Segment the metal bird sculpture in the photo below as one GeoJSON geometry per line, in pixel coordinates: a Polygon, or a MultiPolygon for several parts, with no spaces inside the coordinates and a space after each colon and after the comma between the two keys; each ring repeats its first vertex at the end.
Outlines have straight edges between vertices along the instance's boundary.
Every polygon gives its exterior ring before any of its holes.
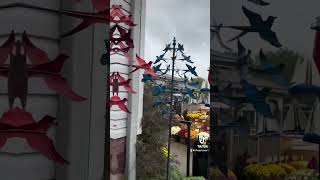
{"type": "Polygon", "coordinates": [[[69,164],[56,150],[53,142],[47,135],[49,128],[56,123],[54,122],[55,118],[50,116],[45,116],[39,121],[34,120],[31,113],[25,111],[19,108],[14,108],[3,114],[0,120],[0,149],[6,144],[6,142],[12,138],[21,138],[25,139],[29,146],[36,151],[40,153],[48,159],[61,164],[69,164]]]}
{"type": "Polygon", "coordinates": [[[241,78],[240,84],[241,82],[241,85],[244,90],[246,97],[247,102],[251,103],[254,107],[257,112],[265,116],[265,117],[272,118],[273,116],[271,110],[269,106],[266,102],[266,98],[268,91],[269,93],[271,89],[269,88],[263,88],[260,92],[257,88],[257,87],[252,84],[248,83],[246,80],[242,79],[241,78]]]}
{"type": "Polygon", "coordinates": [[[189,63],[194,63],[194,62],[190,60],[190,56],[187,56],[183,53],[182,52],[183,60],[189,63]]]}
{"type": "Polygon", "coordinates": [[[267,58],[263,52],[263,51],[261,48],[259,54],[260,61],[261,63],[262,71],[271,75],[272,79],[272,81],[281,86],[287,87],[289,86],[289,82],[283,75],[283,73],[285,66],[284,64],[275,65],[269,62],[268,62],[267,58]]]}
{"type": "Polygon", "coordinates": [[[154,82],[155,79],[150,75],[148,74],[143,74],[142,82],[146,82],[144,83],[151,81],[149,82],[154,82]]]}
{"type": "Polygon", "coordinates": [[[277,17],[271,16],[270,16],[265,20],[262,19],[261,15],[257,14],[258,13],[253,12],[242,6],[242,9],[244,13],[249,20],[250,24],[250,26],[224,26],[221,28],[229,28],[243,31],[240,34],[233,38],[229,40],[229,42],[239,38],[245,35],[250,32],[255,32],[259,34],[260,38],[268,42],[272,45],[279,48],[282,47],[276,35],[276,33],[271,30],[273,23],[276,18],[277,17]]]}
{"type": "Polygon", "coordinates": [[[190,65],[186,64],[186,65],[188,69],[186,70],[182,70],[186,72],[183,74],[187,74],[185,73],[189,72],[195,76],[198,76],[195,70],[197,68],[195,67],[191,67],[190,65]]]}
{"type": "Polygon", "coordinates": [[[123,111],[129,113],[131,113],[125,104],[128,101],[127,98],[119,99],[121,98],[117,96],[114,96],[110,97],[110,110],[113,106],[117,106],[123,111]]]}
{"type": "Polygon", "coordinates": [[[58,56],[54,61],[50,61],[46,53],[40,49],[35,46],[29,39],[25,32],[22,37],[22,42],[18,41],[15,41],[15,36],[13,30],[9,38],[0,48],[0,76],[8,77],[8,91],[9,105],[11,109],[15,99],[18,98],[21,100],[22,107],[25,108],[26,104],[28,87],[28,79],[32,77],[43,78],[49,89],[50,89],[75,101],[83,101],[87,99],[75,94],[67,83],[67,81],[59,74],[62,68],[64,63],[68,56],[62,54],[58,56]],[[28,56],[32,64],[33,65],[27,65],[27,58],[28,56]],[[9,66],[5,64],[9,56],[10,58],[9,66]],[[24,50],[24,55],[22,52],[22,47],[24,50]],[[15,49],[15,52],[12,50],[15,49]]]}
{"type": "Polygon", "coordinates": [[[249,50],[246,50],[246,49],[240,41],[239,38],[237,42],[238,50],[238,58],[239,56],[238,60],[240,72],[240,77],[242,78],[246,78],[246,77],[248,73],[249,64],[251,52],[250,48],[249,50]]]}
{"type": "Polygon", "coordinates": [[[162,94],[165,94],[166,90],[166,86],[164,86],[161,84],[159,85],[157,85],[153,87],[153,96],[158,96],[162,94]]]}
{"type": "Polygon", "coordinates": [[[181,51],[179,52],[183,53],[184,49],[183,45],[179,43],[178,42],[178,46],[177,51],[181,51]]]}
{"type": "Polygon", "coordinates": [[[171,44],[166,44],[166,46],[164,50],[162,51],[168,52],[166,51],[171,51],[172,47],[171,49],[171,44]]]}
{"type": "Polygon", "coordinates": [[[63,12],[59,12],[57,13],[63,14],[82,19],[82,22],[77,26],[73,29],[69,31],[69,32],[62,35],[62,37],[66,37],[74,34],[81,31],[86,28],[94,24],[99,23],[106,23],[113,22],[117,24],[118,23],[123,23],[129,26],[135,26],[135,25],[132,21],[132,16],[130,15],[126,16],[123,11],[123,9],[121,5],[113,5],[110,13],[110,9],[108,9],[102,10],[96,13],[88,13],[74,12],[70,12],[67,14],[63,12]],[[117,16],[120,20],[114,20],[117,16]],[[87,14],[92,16],[87,17],[83,15],[88,15],[87,14]]]}
{"type": "Polygon", "coordinates": [[[161,61],[167,62],[164,58],[164,54],[165,56],[166,52],[161,55],[159,56],[156,56],[156,61],[153,63],[155,64],[159,63],[161,61]]]}
{"type": "Polygon", "coordinates": [[[271,4],[262,0],[246,0],[249,2],[253,3],[257,5],[264,6],[270,5],[271,4]]]}
{"type": "Polygon", "coordinates": [[[130,85],[131,79],[125,80],[125,78],[121,76],[119,72],[113,72],[111,76],[110,77],[110,86],[112,86],[113,90],[113,95],[118,95],[119,91],[119,86],[123,86],[129,93],[135,94],[136,92],[132,89],[130,85]]]}
{"type": "Polygon", "coordinates": [[[155,73],[154,72],[154,71],[151,66],[152,65],[152,61],[149,61],[149,63],[145,63],[147,62],[141,58],[137,55],[136,54],[136,58],[139,64],[140,65],[137,65],[135,69],[129,73],[131,73],[134,72],[140,69],[143,69],[145,72],[146,73],[152,76],[153,77],[157,77],[160,76],[155,73]]]}
{"type": "Polygon", "coordinates": [[[196,99],[195,95],[194,94],[194,90],[192,89],[188,89],[190,88],[185,87],[184,91],[183,89],[183,94],[185,94],[192,98],[192,99],[196,99]]]}

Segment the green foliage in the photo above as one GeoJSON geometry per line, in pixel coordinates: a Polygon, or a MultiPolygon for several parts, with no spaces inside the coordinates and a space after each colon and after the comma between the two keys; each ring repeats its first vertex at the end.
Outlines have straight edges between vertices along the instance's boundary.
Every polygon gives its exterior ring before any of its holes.
{"type": "Polygon", "coordinates": [[[163,154],[161,148],[166,145],[167,141],[167,136],[165,136],[167,129],[167,123],[162,119],[161,114],[158,110],[150,108],[153,104],[154,100],[152,93],[151,86],[146,85],[144,92],[144,109],[149,109],[143,113],[142,122],[141,127],[142,125],[142,134],[138,136],[137,145],[137,179],[141,180],[160,179],[166,174],[166,159],[163,154]]]}
{"type": "MultiPolygon", "coordinates": [[[[295,68],[296,63],[299,61],[303,61],[305,58],[304,56],[292,50],[286,49],[280,49],[274,52],[268,51],[270,52],[264,52],[267,58],[270,62],[270,63],[277,64],[285,64],[284,75],[289,81],[290,81],[293,75],[295,68]]],[[[256,59],[259,59],[259,56],[257,56],[256,59]]]]}

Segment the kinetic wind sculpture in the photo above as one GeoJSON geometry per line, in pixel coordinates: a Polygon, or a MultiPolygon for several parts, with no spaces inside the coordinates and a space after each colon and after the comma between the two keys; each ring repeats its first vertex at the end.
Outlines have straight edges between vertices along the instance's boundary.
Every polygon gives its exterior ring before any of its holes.
{"type": "MultiPolygon", "coordinates": [[[[172,43],[166,44],[162,54],[158,56],[156,56],[155,65],[152,72],[148,71],[143,75],[142,82],[149,83],[153,85],[153,95],[158,96],[158,100],[154,103],[153,107],[161,107],[164,113],[169,115],[169,129],[168,152],[169,155],[171,150],[170,146],[171,126],[174,111],[173,107],[174,103],[182,102],[185,96],[196,99],[194,92],[204,93],[208,93],[208,88],[201,88],[201,83],[192,77],[190,81],[185,74],[189,74],[194,76],[198,76],[195,66],[189,65],[193,63],[190,57],[185,54],[183,44],[177,43],[175,37],[172,43]],[[180,77],[184,77],[184,88],[175,88],[174,85],[175,79],[175,75],[180,77]],[[166,86],[162,84],[157,84],[157,79],[162,79],[166,80],[168,79],[164,76],[171,72],[170,84],[166,86]],[[173,93],[179,93],[183,95],[183,99],[179,101],[175,101],[173,97],[173,93]],[[177,61],[183,62],[186,68],[184,69],[177,69],[175,68],[177,61]],[[168,52],[171,52],[172,54],[170,58],[164,58],[168,52]],[[178,54],[180,54],[181,58],[178,58],[178,54]],[[164,65],[164,69],[160,68],[164,65]]],[[[168,180],[170,161],[169,157],[168,155],[167,164],[167,178],[168,180]]],[[[146,66],[148,64],[142,63],[146,66]]],[[[152,65],[148,65],[149,68],[152,65]]]]}

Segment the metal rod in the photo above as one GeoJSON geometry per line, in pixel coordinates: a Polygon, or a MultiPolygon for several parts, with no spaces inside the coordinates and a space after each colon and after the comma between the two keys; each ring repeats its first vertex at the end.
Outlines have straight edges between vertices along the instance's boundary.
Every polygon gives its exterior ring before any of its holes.
{"type": "Polygon", "coordinates": [[[187,140],[187,177],[191,176],[190,175],[190,171],[189,173],[190,169],[190,135],[191,123],[188,123],[187,126],[188,135],[187,140]]]}
{"type": "Polygon", "coordinates": [[[12,4],[0,6],[0,9],[14,8],[19,7],[33,9],[41,11],[45,11],[53,13],[60,14],[77,18],[89,18],[108,22],[110,21],[110,17],[106,17],[105,15],[102,15],[91,13],[78,12],[74,11],[58,10],[41,7],[35,6],[29,4],[23,3],[12,3],[12,4]]]}
{"type": "Polygon", "coordinates": [[[173,47],[172,63],[172,67],[171,82],[171,86],[170,99],[171,103],[170,108],[169,125],[168,145],[168,149],[167,166],[167,172],[166,179],[169,180],[170,164],[170,157],[171,149],[170,145],[171,131],[172,118],[173,104],[173,95],[174,79],[174,75],[175,61],[176,57],[175,53],[176,49],[176,40],[174,36],[173,43],[173,47]]]}

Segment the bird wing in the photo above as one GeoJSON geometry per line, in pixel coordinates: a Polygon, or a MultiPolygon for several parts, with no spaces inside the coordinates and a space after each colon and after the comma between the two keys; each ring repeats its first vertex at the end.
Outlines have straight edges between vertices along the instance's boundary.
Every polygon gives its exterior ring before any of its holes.
{"type": "Polygon", "coordinates": [[[61,54],[55,60],[45,63],[37,65],[34,66],[28,69],[28,72],[29,76],[49,77],[54,76],[60,76],[59,74],[63,66],[65,61],[68,57],[67,55],[61,54]]]}
{"type": "Polygon", "coordinates": [[[246,49],[239,39],[238,39],[237,43],[238,51],[238,56],[244,56],[246,53],[246,49]]]}
{"type": "Polygon", "coordinates": [[[147,64],[145,60],[144,60],[140,57],[137,55],[136,54],[136,58],[140,66],[145,65],[147,64]]]}
{"type": "Polygon", "coordinates": [[[43,134],[34,134],[30,133],[26,135],[25,136],[27,141],[30,146],[35,150],[39,152],[49,159],[62,164],[68,164],[68,162],[57,152],[55,148],[52,140],[47,136],[43,134]]]}
{"type": "Polygon", "coordinates": [[[270,4],[271,3],[266,2],[262,0],[248,0],[248,1],[253,3],[257,5],[264,6],[266,6],[270,4]]]}
{"type": "Polygon", "coordinates": [[[269,42],[272,45],[279,48],[282,47],[282,46],[277,37],[275,32],[271,31],[266,31],[262,32],[259,32],[259,36],[264,40],[269,42]]]}
{"type": "Polygon", "coordinates": [[[102,11],[108,8],[107,6],[110,4],[110,0],[91,0],[93,6],[96,10],[101,11],[102,11]]]}
{"type": "Polygon", "coordinates": [[[12,50],[14,45],[15,45],[15,36],[14,31],[12,31],[9,37],[5,43],[0,47],[0,65],[3,65],[8,58],[8,57],[12,50]]]}
{"type": "Polygon", "coordinates": [[[83,101],[87,99],[85,98],[80,96],[74,92],[68,84],[65,78],[58,76],[59,77],[55,77],[45,78],[45,81],[49,89],[50,89],[75,101],[83,101]]]}
{"type": "Polygon", "coordinates": [[[252,26],[258,26],[262,24],[263,24],[263,20],[261,16],[261,15],[258,14],[249,10],[243,6],[242,7],[243,13],[245,14],[249,21],[252,26]]]}
{"type": "Polygon", "coordinates": [[[24,32],[22,36],[22,42],[23,42],[26,53],[28,56],[32,64],[37,65],[49,62],[50,61],[47,53],[42,50],[34,45],[29,38],[26,32],[24,32]]]}
{"type": "Polygon", "coordinates": [[[131,79],[128,79],[128,80],[122,83],[119,84],[124,87],[129,93],[135,94],[136,92],[132,89],[130,85],[129,85],[131,81],[131,79]]]}

